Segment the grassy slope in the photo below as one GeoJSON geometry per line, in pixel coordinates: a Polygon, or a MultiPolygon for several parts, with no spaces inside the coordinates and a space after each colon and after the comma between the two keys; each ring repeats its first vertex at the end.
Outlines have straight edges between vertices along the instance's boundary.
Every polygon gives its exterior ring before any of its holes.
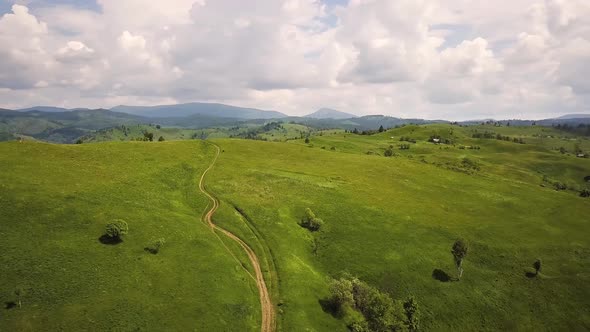
{"type": "MultiPolygon", "coordinates": [[[[346,270],[400,298],[414,293],[422,307],[424,328],[428,330],[569,329],[590,329],[590,317],[584,308],[588,307],[590,272],[587,262],[590,257],[587,217],[590,213],[589,201],[569,192],[558,192],[539,186],[540,175],[527,167],[539,163],[544,164],[553,151],[537,151],[532,146],[478,139],[482,151],[461,150],[440,158],[458,158],[466,154],[483,161],[482,171],[471,176],[421,162],[416,158],[388,158],[360,154],[368,146],[388,146],[391,132],[371,137],[313,137],[314,149],[304,145],[232,140],[217,141],[224,150],[210,181],[211,190],[219,195],[225,205],[237,205],[251,216],[253,225],[273,252],[280,282],[281,324],[285,331],[316,330],[344,330],[344,324],[322,311],[319,301],[327,296],[326,278],[346,270]],[[460,282],[440,282],[431,276],[437,268],[454,275],[450,246],[459,235],[469,240],[472,250],[466,261],[464,279],[460,282]],[[322,231],[313,235],[297,225],[305,207],[310,207],[327,223],[322,231]],[[545,278],[531,279],[526,277],[525,273],[536,257],[542,257],[545,278]],[[514,172],[500,161],[494,162],[497,153],[520,168],[514,172]],[[324,144],[330,143],[349,154],[319,149],[324,144]]],[[[555,153],[558,171],[567,174],[569,166],[590,172],[587,161],[555,153]]],[[[239,232],[241,227],[235,219],[225,218],[216,221],[239,232]]],[[[442,149],[424,144],[425,152],[433,160],[442,149]]]]}
{"type": "Polygon", "coordinates": [[[0,317],[0,330],[12,331],[43,330],[216,330],[258,330],[259,314],[257,291],[253,282],[199,218],[208,201],[197,190],[197,179],[213,157],[213,149],[201,141],[154,143],[112,143],[70,146],[35,143],[0,143],[0,252],[0,299],[2,303],[14,300],[13,290],[18,287],[26,289],[21,309],[2,310],[0,317]],[[123,243],[114,246],[98,243],[105,224],[116,218],[128,220],[130,231],[123,243]],[[143,249],[152,239],[164,237],[167,241],[159,255],[148,254],[143,249]]]}

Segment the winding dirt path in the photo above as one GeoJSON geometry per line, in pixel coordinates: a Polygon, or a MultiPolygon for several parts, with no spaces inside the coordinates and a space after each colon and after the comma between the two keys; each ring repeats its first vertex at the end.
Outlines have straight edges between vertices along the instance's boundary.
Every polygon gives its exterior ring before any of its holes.
{"type": "Polygon", "coordinates": [[[206,213],[203,217],[203,220],[211,227],[213,231],[218,231],[237,243],[242,247],[248,256],[254,269],[255,273],[253,277],[258,287],[261,306],[262,317],[261,332],[273,332],[275,329],[275,324],[274,309],[264,278],[259,260],[255,253],[246,243],[233,233],[218,226],[212,222],[212,217],[219,207],[219,200],[206,190],[204,186],[204,179],[206,175],[214,166],[220,154],[220,148],[216,145],[211,143],[216,149],[216,154],[211,164],[203,173],[199,182],[199,189],[209,198],[213,205],[206,213]]]}

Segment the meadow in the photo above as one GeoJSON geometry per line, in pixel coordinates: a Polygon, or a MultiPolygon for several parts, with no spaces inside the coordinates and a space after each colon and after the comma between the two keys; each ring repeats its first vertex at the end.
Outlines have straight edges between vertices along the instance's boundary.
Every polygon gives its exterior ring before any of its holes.
{"type": "Polygon", "coordinates": [[[256,286],[240,265],[200,218],[208,201],[198,190],[198,179],[214,154],[214,149],[202,141],[151,143],[136,142],[71,145],[57,145],[33,142],[0,144],[0,210],[1,256],[0,299],[3,307],[0,313],[0,331],[148,330],[241,330],[258,330],[259,312],[256,286]],[[118,245],[103,245],[98,239],[104,234],[105,225],[115,219],[123,219],[129,224],[129,232],[118,245]],[[143,250],[159,238],[166,240],[157,256],[143,250]],[[22,302],[21,307],[3,308],[18,300],[22,302]]]}
{"type": "Polygon", "coordinates": [[[590,198],[579,197],[579,191],[589,186],[583,177],[590,175],[590,159],[575,157],[574,149],[590,150],[588,141],[551,128],[533,127],[454,126],[437,124],[421,126],[406,126],[371,135],[357,135],[337,130],[315,132],[306,144],[304,139],[275,142],[223,138],[206,141],[132,142],[86,144],[65,146],[30,142],[0,144],[2,243],[0,297],[3,302],[14,299],[14,288],[25,289],[22,307],[1,311],[0,330],[70,329],[76,325],[86,329],[196,330],[225,331],[258,330],[260,312],[257,289],[243,268],[249,269],[247,257],[225,239],[219,240],[199,219],[208,202],[198,190],[197,179],[214,157],[214,143],[223,150],[205,182],[206,188],[220,199],[221,206],[212,221],[240,236],[259,256],[276,309],[278,331],[347,331],[347,321],[325,309],[330,279],[349,273],[399,300],[413,294],[419,304],[421,330],[590,330],[590,265],[589,225],[590,198]],[[119,218],[127,220],[130,230],[120,245],[108,246],[97,241],[107,222],[119,218]],[[462,236],[470,245],[461,281],[451,281],[456,273],[450,251],[454,241],[462,236]],[[307,207],[325,222],[320,230],[313,233],[299,225],[307,207]],[[522,138],[525,143],[472,137],[475,130],[522,138]],[[152,255],[142,250],[152,239],[162,237],[167,240],[160,254],[152,255]],[[543,262],[542,274],[532,278],[532,263],[539,257],[543,262]],[[453,144],[436,144],[427,141],[432,135],[451,140],[453,144]],[[554,182],[566,184],[566,190],[555,190],[554,182]],[[387,149],[392,149],[392,157],[384,157],[387,149]],[[400,141],[401,136],[417,142],[400,141]],[[411,146],[401,151],[400,144],[411,146]]]}

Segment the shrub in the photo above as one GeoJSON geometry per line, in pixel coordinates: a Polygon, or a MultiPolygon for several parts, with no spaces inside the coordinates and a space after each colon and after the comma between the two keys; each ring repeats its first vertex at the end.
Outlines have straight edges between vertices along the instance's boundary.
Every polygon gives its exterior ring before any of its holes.
{"type": "Polygon", "coordinates": [[[165,141],[164,137],[162,136],[160,136],[158,140],[160,142],[165,141]]]}
{"type": "Polygon", "coordinates": [[[389,148],[384,151],[384,155],[385,157],[389,157],[393,156],[393,150],[390,148],[389,148]]]}
{"type": "Polygon", "coordinates": [[[128,225],[124,220],[118,219],[113,222],[106,225],[105,234],[108,238],[120,240],[121,236],[128,233],[128,225]]]}
{"type": "Polygon", "coordinates": [[[158,254],[161,248],[165,243],[165,239],[163,238],[162,238],[155,240],[153,243],[148,246],[144,248],[144,250],[151,253],[152,254],[158,254]]]}
{"type": "Polygon", "coordinates": [[[305,216],[301,221],[300,225],[305,228],[306,228],[311,231],[318,231],[321,227],[323,224],[323,220],[319,219],[315,215],[311,210],[312,209],[307,208],[306,211],[305,216]]]}
{"type": "Polygon", "coordinates": [[[308,144],[310,143],[310,141],[309,137],[306,137],[305,139],[305,143],[308,144]]]}
{"type": "Polygon", "coordinates": [[[584,189],[580,191],[580,197],[590,197],[590,190],[588,189],[584,189]]]}

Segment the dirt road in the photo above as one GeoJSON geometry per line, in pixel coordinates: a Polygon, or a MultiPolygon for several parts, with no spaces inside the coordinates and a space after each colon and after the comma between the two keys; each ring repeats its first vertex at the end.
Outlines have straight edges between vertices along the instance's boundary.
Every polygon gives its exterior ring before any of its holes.
{"type": "Polygon", "coordinates": [[[216,149],[216,154],[211,164],[203,173],[199,182],[199,188],[210,200],[213,204],[203,217],[203,220],[215,231],[217,231],[223,234],[240,245],[247,254],[254,269],[255,275],[253,277],[258,288],[261,306],[262,317],[261,332],[273,332],[275,328],[274,308],[266,285],[259,260],[255,253],[246,243],[233,233],[218,226],[212,222],[212,217],[218,208],[219,206],[219,200],[206,190],[204,186],[204,180],[206,175],[214,166],[220,154],[220,148],[216,145],[211,143],[216,149]]]}

